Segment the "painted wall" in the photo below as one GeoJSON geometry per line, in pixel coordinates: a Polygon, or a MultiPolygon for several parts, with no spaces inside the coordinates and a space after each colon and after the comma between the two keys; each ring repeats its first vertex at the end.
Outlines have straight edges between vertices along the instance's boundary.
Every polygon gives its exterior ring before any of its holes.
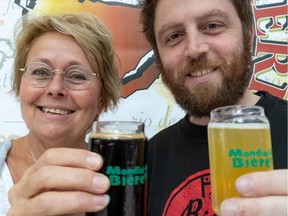
{"type": "MultiPolygon", "coordinates": [[[[28,13],[34,15],[49,13],[84,11],[88,11],[95,14],[111,31],[113,36],[115,49],[121,60],[120,76],[124,85],[121,104],[116,112],[105,113],[100,116],[100,120],[120,120],[141,121],[145,123],[146,134],[149,138],[159,131],[181,119],[185,114],[179,107],[162,83],[159,73],[154,64],[153,52],[141,33],[141,28],[139,24],[139,7],[138,0],[29,0],[0,0],[0,98],[1,102],[0,109],[0,141],[24,135],[28,132],[21,116],[19,104],[13,94],[9,93],[11,89],[11,71],[13,63],[14,46],[13,37],[14,24],[24,14],[28,13]]],[[[287,0],[252,0],[254,20],[253,67],[254,72],[251,78],[250,87],[251,91],[265,90],[282,98],[288,99],[287,88],[288,69],[287,50],[288,44],[287,29],[287,0]]]]}

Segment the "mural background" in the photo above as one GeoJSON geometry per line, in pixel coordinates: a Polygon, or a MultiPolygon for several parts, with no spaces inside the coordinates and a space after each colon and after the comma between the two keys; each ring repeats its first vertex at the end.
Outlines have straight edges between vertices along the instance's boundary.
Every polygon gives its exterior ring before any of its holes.
{"type": "MultiPolygon", "coordinates": [[[[11,88],[11,72],[13,63],[14,45],[13,39],[14,25],[21,16],[28,13],[34,15],[50,13],[57,13],[81,11],[87,11],[96,15],[111,31],[113,36],[115,49],[121,61],[120,77],[124,85],[121,104],[116,112],[105,113],[100,116],[100,120],[118,120],[141,121],[145,123],[146,134],[148,138],[164,128],[176,122],[185,115],[182,109],[176,105],[173,98],[163,84],[154,63],[153,52],[141,33],[141,27],[139,23],[140,8],[137,0],[29,0],[0,0],[0,126],[0,142],[27,134],[27,129],[21,117],[19,104],[13,94],[9,92],[11,88]]],[[[287,0],[251,0],[254,16],[253,73],[251,77],[250,86],[250,91],[265,90],[287,100],[288,56],[287,52],[288,44],[287,0]]]]}

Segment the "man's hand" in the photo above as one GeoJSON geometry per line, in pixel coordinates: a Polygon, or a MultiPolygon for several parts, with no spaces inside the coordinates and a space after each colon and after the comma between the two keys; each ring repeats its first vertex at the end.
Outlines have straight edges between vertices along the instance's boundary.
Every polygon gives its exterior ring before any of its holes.
{"type": "Polygon", "coordinates": [[[288,170],[272,170],[274,171],[261,172],[257,172],[244,175],[238,178],[236,182],[236,188],[239,193],[242,197],[240,198],[233,198],[225,200],[221,205],[221,216],[287,216],[288,201],[287,199],[288,191],[287,187],[288,177],[288,170]]]}

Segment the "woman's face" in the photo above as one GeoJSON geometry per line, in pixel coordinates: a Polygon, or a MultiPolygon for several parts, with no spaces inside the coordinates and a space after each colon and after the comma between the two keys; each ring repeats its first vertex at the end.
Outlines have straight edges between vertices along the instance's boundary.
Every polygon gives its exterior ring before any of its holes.
{"type": "MultiPolygon", "coordinates": [[[[20,101],[22,116],[29,129],[30,133],[37,137],[52,140],[68,137],[74,140],[80,137],[84,139],[88,128],[97,114],[101,112],[101,80],[95,76],[92,80],[91,84],[87,89],[81,90],[72,90],[67,87],[60,73],[56,74],[48,86],[40,88],[31,87],[22,77],[20,88],[20,101]]],[[[60,69],[63,71],[71,65],[83,65],[90,68],[95,74],[98,71],[93,71],[84,52],[76,41],[72,37],[56,32],[50,32],[43,35],[37,39],[31,48],[27,57],[26,64],[27,65],[33,62],[41,62],[50,66],[53,70],[60,69]]]]}

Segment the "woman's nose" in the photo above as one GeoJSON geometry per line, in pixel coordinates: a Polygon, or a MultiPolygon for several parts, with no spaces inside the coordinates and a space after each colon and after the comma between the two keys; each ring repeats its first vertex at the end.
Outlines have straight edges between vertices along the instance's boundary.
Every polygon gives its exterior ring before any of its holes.
{"type": "Polygon", "coordinates": [[[52,96],[59,96],[64,97],[66,96],[68,91],[67,87],[63,78],[63,74],[60,72],[61,73],[56,73],[59,71],[54,71],[54,75],[51,81],[47,87],[47,94],[51,95],[52,96]]]}

